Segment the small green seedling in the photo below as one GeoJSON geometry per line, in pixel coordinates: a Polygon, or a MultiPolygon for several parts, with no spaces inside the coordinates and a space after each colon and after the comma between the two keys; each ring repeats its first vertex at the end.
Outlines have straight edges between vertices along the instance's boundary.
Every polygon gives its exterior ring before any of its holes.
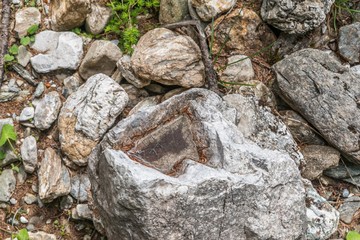
{"type": "Polygon", "coordinates": [[[16,141],[17,139],[17,135],[15,131],[13,126],[9,124],[5,124],[2,129],[0,137],[0,147],[5,146],[3,145],[8,144],[14,153],[17,154],[16,150],[13,145],[11,141],[11,140],[16,141]]]}
{"type": "Polygon", "coordinates": [[[13,234],[12,238],[17,238],[17,240],[30,240],[28,232],[26,228],[22,228],[24,229],[19,230],[17,234],[13,234]]]}
{"type": "Polygon", "coordinates": [[[350,231],[347,233],[346,240],[360,240],[360,234],[358,232],[354,231],[350,231]]]}

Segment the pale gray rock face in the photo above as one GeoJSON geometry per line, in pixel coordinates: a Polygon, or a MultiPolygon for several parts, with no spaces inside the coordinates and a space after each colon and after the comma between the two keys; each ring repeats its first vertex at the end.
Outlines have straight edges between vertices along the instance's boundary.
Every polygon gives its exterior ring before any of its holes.
{"type": "Polygon", "coordinates": [[[262,4],[261,11],[262,19],[266,22],[282,31],[292,34],[303,34],[307,32],[312,30],[320,25],[326,19],[326,15],[330,12],[331,7],[335,0],[264,0],[262,4]]]}
{"type": "Polygon", "coordinates": [[[74,28],[82,26],[87,16],[91,11],[91,0],[52,0],[51,3],[51,26],[53,30],[58,31],[63,31],[70,30],[74,28]]]}
{"type": "Polygon", "coordinates": [[[360,197],[356,196],[354,196],[345,200],[343,204],[340,206],[339,210],[340,214],[340,218],[344,223],[349,224],[351,223],[356,212],[359,210],[360,206],[360,197]]]}
{"type": "Polygon", "coordinates": [[[72,197],[73,197],[80,202],[86,202],[88,199],[88,193],[90,190],[91,184],[90,186],[90,181],[88,175],[84,174],[80,174],[82,175],[75,175],[75,176],[71,178],[71,189],[70,193],[72,197]]]}
{"type": "MultiPolygon", "coordinates": [[[[28,234],[29,235],[29,239],[34,240],[57,240],[56,235],[47,233],[42,231],[37,231],[36,233],[32,232],[29,231],[28,234]]],[[[10,238],[8,238],[5,240],[10,240],[10,238]]]]}
{"type": "Polygon", "coordinates": [[[300,239],[305,231],[306,218],[305,213],[305,193],[296,162],[285,152],[262,148],[255,142],[245,137],[236,124],[237,109],[228,106],[216,93],[203,89],[191,89],[156,106],[141,110],[124,119],[111,129],[89,157],[89,171],[94,202],[99,211],[109,239],[260,239],[300,239]]]}
{"type": "Polygon", "coordinates": [[[29,136],[25,138],[22,144],[20,149],[25,171],[32,174],[37,166],[38,161],[37,150],[37,145],[36,140],[33,136],[29,136]]]}
{"type": "Polygon", "coordinates": [[[6,169],[2,171],[0,177],[0,202],[8,202],[14,192],[16,184],[16,179],[13,170],[9,169],[6,169]]]}
{"type": "Polygon", "coordinates": [[[22,65],[24,67],[26,67],[29,62],[31,57],[32,57],[32,54],[28,51],[27,51],[26,47],[21,45],[20,47],[19,45],[18,55],[16,56],[18,63],[22,65]]]}
{"type": "Polygon", "coordinates": [[[90,220],[91,222],[92,218],[92,212],[89,208],[88,204],[79,204],[75,207],[77,208],[72,209],[72,218],[76,220],[82,220],[80,219],[90,220]]]}
{"type": "Polygon", "coordinates": [[[132,71],[131,66],[131,57],[128,55],[123,55],[125,56],[121,57],[117,63],[117,65],[118,69],[121,74],[126,80],[137,88],[142,88],[150,84],[151,83],[151,79],[141,79],[136,76],[135,75],[132,71]]]}
{"type": "Polygon", "coordinates": [[[103,74],[96,74],[88,79],[77,91],[70,95],[61,110],[58,121],[59,137],[62,151],[74,162],[79,165],[86,165],[87,161],[87,157],[106,132],[113,124],[128,102],[128,95],[121,86],[109,77],[103,74]]]}
{"type": "Polygon", "coordinates": [[[27,35],[27,30],[33,25],[37,25],[41,23],[41,14],[39,10],[35,7],[27,7],[18,10],[15,15],[15,27],[14,29],[17,34],[19,38],[23,37],[27,35]]]}
{"type": "Polygon", "coordinates": [[[222,1],[216,0],[191,0],[191,4],[192,4],[201,20],[206,22],[212,20],[212,18],[216,17],[218,14],[223,13],[229,10],[235,5],[237,1],[235,0],[220,0],[222,1]]]}
{"type": "Polygon", "coordinates": [[[304,164],[301,169],[303,177],[310,180],[314,180],[315,179],[322,174],[323,171],[329,168],[337,166],[339,162],[340,158],[340,152],[333,148],[328,146],[312,145],[308,145],[303,148],[301,152],[303,153],[304,157],[304,164]]]}
{"type": "Polygon", "coordinates": [[[331,54],[320,50],[310,49],[307,49],[296,52],[273,66],[277,76],[277,80],[275,88],[284,101],[303,116],[308,122],[312,124],[323,137],[332,145],[341,151],[349,160],[360,163],[360,143],[359,139],[360,119],[359,99],[360,93],[360,87],[357,75],[352,72],[347,65],[342,65],[340,61],[331,54]]]}
{"type": "Polygon", "coordinates": [[[23,109],[19,117],[19,121],[27,121],[33,118],[34,116],[34,111],[35,113],[34,107],[27,107],[23,109]]]}
{"type": "Polygon", "coordinates": [[[221,80],[227,82],[245,82],[251,80],[253,80],[255,76],[255,73],[253,69],[251,59],[244,55],[236,55],[228,58],[228,65],[224,71],[221,76],[221,80]]]}
{"type": "Polygon", "coordinates": [[[359,60],[360,54],[359,55],[360,47],[360,41],[359,37],[360,31],[360,23],[358,22],[357,22],[352,24],[343,26],[339,30],[339,52],[342,57],[346,59],[349,63],[353,64],[355,63],[359,63],[360,59],[359,60]]]}
{"type": "Polygon", "coordinates": [[[37,73],[49,73],[54,71],[63,70],[76,70],[80,64],[83,54],[83,41],[81,37],[72,32],[56,32],[47,30],[37,34],[35,38],[35,43],[30,47],[40,53],[30,58],[30,62],[37,73]]]}
{"type": "Polygon", "coordinates": [[[154,81],[166,85],[179,85],[187,88],[194,87],[201,87],[204,83],[205,79],[204,66],[202,59],[200,50],[196,43],[190,37],[177,34],[165,28],[158,28],[148,32],[143,36],[140,39],[131,58],[131,67],[134,73],[138,78],[150,81],[154,81]]]}
{"type": "Polygon", "coordinates": [[[160,3],[159,20],[162,24],[166,24],[178,22],[186,19],[189,15],[188,4],[188,0],[161,0],[160,3]]]}
{"type": "Polygon", "coordinates": [[[62,103],[59,94],[55,91],[54,91],[45,95],[39,102],[36,106],[35,110],[34,119],[34,123],[35,127],[41,130],[44,130],[50,128],[53,122],[56,120],[60,110],[62,103]]]}
{"type": "Polygon", "coordinates": [[[87,15],[85,23],[85,28],[87,32],[96,35],[102,33],[111,16],[111,8],[103,6],[102,6],[94,1],[91,5],[91,13],[87,15]]]}
{"type": "Polygon", "coordinates": [[[88,51],[81,64],[79,69],[79,73],[83,79],[87,79],[92,76],[98,73],[102,73],[106,75],[111,76],[116,66],[117,61],[121,58],[122,54],[121,50],[113,43],[109,41],[103,40],[97,40],[92,43],[88,51]]]}
{"type": "Polygon", "coordinates": [[[70,175],[67,169],[62,163],[61,159],[53,149],[47,148],[45,151],[43,160],[42,161],[38,172],[39,190],[39,195],[40,199],[44,202],[50,202],[59,197],[64,196],[70,193],[71,186],[70,183],[70,175]]]}
{"type": "Polygon", "coordinates": [[[304,179],[304,183],[306,191],[306,198],[308,203],[306,212],[307,222],[307,228],[306,232],[305,239],[310,240],[324,240],[329,239],[332,234],[336,231],[339,221],[339,212],[333,207],[322,197],[321,197],[313,187],[310,181],[304,179]]]}

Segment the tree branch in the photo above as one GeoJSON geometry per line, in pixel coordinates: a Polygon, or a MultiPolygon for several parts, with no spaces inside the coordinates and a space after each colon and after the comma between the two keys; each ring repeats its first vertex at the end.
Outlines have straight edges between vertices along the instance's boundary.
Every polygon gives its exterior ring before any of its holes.
{"type": "Polygon", "coordinates": [[[4,57],[7,51],[8,45],[9,33],[10,17],[11,13],[10,0],[2,0],[2,4],[1,25],[0,46],[0,87],[1,87],[4,77],[5,66],[4,57]]]}

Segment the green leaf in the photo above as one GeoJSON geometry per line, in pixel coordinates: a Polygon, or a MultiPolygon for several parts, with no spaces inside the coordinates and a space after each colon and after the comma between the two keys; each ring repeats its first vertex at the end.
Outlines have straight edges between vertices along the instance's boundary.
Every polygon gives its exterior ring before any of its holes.
{"type": "Polygon", "coordinates": [[[0,161],[4,159],[5,159],[6,155],[6,153],[2,151],[0,151],[0,161]]]}
{"type": "Polygon", "coordinates": [[[12,140],[16,141],[17,137],[17,135],[15,131],[13,126],[9,124],[5,124],[2,129],[1,133],[0,142],[0,146],[3,146],[8,140],[12,140]]]}
{"type": "Polygon", "coordinates": [[[11,54],[6,54],[4,57],[4,61],[6,62],[10,62],[14,60],[15,59],[14,56],[10,55],[11,54]]]}
{"type": "Polygon", "coordinates": [[[29,35],[33,35],[38,31],[39,27],[39,25],[37,24],[36,24],[32,25],[32,26],[28,28],[27,32],[29,35]]]}
{"type": "Polygon", "coordinates": [[[9,48],[9,53],[13,55],[17,55],[18,53],[18,49],[19,49],[18,45],[15,44],[13,45],[9,48]]]}
{"type": "Polygon", "coordinates": [[[354,231],[350,231],[347,233],[346,240],[360,240],[360,234],[358,232],[354,231]]]}
{"type": "Polygon", "coordinates": [[[16,172],[19,173],[19,171],[20,171],[18,166],[16,166],[13,164],[11,164],[11,169],[16,172]]]}
{"type": "Polygon", "coordinates": [[[31,40],[29,36],[27,36],[20,39],[20,41],[21,45],[26,46],[30,44],[31,40]]]}
{"type": "Polygon", "coordinates": [[[35,42],[35,36],[30,36],[30,40],[31,42],[35,42]]]}
{"type": "Polygon", "coordinates": [[[30,239],[29,236],[27,229],[24,228],[24,229],[19,230],[18,234],[16,236],[17,239],[20,240],[28,240],[30,239]]]}

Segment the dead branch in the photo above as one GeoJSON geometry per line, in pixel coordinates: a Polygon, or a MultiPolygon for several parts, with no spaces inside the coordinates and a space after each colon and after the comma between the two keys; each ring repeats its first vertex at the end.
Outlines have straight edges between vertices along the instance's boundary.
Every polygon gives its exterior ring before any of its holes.
{"type": "Polygon", "coordinates": [[[1,21],[0,50],[0,87],[1,87],[4,77],[5,66],[4,57],[7,51],[8,45],[9,33],[10,17],[11,13],[10,0],[3,0],[2,3],[2,12],[1,17],[2,15],[1,21]]]}

